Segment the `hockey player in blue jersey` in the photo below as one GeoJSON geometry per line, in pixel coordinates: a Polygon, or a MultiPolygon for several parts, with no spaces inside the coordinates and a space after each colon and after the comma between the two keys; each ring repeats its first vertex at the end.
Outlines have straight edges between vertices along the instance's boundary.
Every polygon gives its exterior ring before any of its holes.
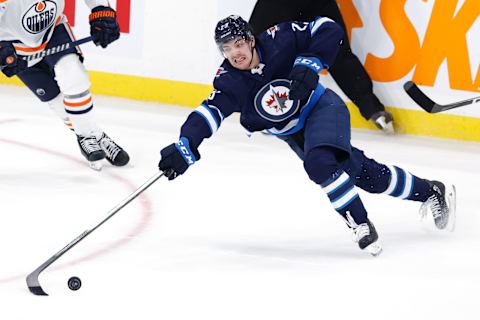
{"type": "Polygon", "coordinates": [[[234,112],[240,112],[240,124],[249,132],[263,132],[283,139],[300,158],[309,177],[325,191],[335,209],[346,222],[360,248],[375,256],[382,252],[377,233],[357,192],[359,188],[371,193],[381,193],[403,199],[421,202],[421,214],[431,212],[437,229],[453,229],[455,216],[455,189],[453,185],[445,185],[441,182],[422,179],[401,168],[382,164],[365,156],[363,152],[350,144],[350,121],[349,112],[343,101],[332,91],[320,85],[318,73],[333,62],[343,37],[341,28],[329,18],[321,17],[312,22],[290,22],[282,23],[261,34],[258,38],[254,37],[247,22],[238,16],[230,16],[218,22],[215,31],[215,40],[225,59],[215,76],[213,93],[201,105],[190,114],[181,128],[180,140],[162,149],[159,167],[171,180],[182,174],[200,158],[199,145],[218,130],[223,120],[234,112]]]}

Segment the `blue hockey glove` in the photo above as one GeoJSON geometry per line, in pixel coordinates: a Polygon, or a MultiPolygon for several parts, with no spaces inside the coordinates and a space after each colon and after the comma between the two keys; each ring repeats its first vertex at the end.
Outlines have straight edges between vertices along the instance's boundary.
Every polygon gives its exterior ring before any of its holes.
{"type": "Polygon", "coordinates": [[[319,77],[318,73],[323,69],[323,65],[319,59],[315,57],[306,57],[300,56],[296,58],[293,68],[290,73],[289,77],[292,81],[289,94],[289,99],[294,100],[305,100],[309,98],[313,90],[317,88],[319,77]]]}
{"type": "Polygon", "coordinates": [[[90,28],[90,33],[93,39],[93,41],[97,46],[99,45],[103,48],[105,48],[120,37],[120,31],[118,23],[116,17],[116,11],[109,7],[102,6],[98,6],[94,8],[89,16],[90,28]]]}
{"type": "Polygon", "coordinates": [[[28,65],[27,61],[23,60],[24,59],[19,58],[13,45],[9,42],[1,41],[0,44],[0,69],[7,77],[11,77],[26,69],[28,65]]]}
{"type": "Polygon", "coordinates": [[[178,176],[183,174],[190,166],[200,159],[200,155],[198,151],[195,147],[190,145],[189,138],[181,137],[179,141],[168,146],[161,150],[161,159],[159,163],[159,169],[164,172],[168,176],[169,180],[173,180],[178,176]]]}

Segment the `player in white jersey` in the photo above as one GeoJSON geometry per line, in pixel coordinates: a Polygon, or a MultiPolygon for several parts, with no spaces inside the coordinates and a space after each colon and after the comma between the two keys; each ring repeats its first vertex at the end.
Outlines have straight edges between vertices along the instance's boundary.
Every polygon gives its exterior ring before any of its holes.
{"type": "MultiPolygon", "coordinates": [[[[42,101],[47,103],[77,135],[77,140],[82,153],[94,169],[101,169],[101,160],[106,159],[115,166],[125,166],[129,160],[128,154],[99,128],[92,118],[93,101],[90,92],[90,83],[87,72],[83,64],[83,58],[79,48],[72,48],[60,53],[27,62],[22,58],[56,46],[65,43],[74,41],[74,37],[64,13],[65,0],[0,0],[0,69],[8,77],[16,76],[42,101]]],[[[91,10],[89,18],[92,38],[96,45],[105,48],[112,42],[118,39],[120,35],[119,26],[116,19],[116,12],[109,5],[108,0],[84,0],[91,10]]]]}

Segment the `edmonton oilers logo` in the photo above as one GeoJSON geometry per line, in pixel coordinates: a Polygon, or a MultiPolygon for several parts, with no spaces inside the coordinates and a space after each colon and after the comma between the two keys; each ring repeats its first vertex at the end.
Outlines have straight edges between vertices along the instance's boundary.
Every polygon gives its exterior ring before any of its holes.
{"type": "Polygon", "coordinates": [[[290,88],[290,81],[285,79],[277,79],[267,84],[258,91],[254,100],[255,108],[258,114],[265,119],[274,122],[281,122],[296,113],[299,108],[300,102],[299,100],[292,100],[288,99],[288,95],[290,88]]]}
{"type": "Polygon", "coordinates": [[[47,0],[38,2],[30,7],[24,15],[22,19],[22,25],[26,31],[32,34],[38,34],[52,26],[54,24],[57,13],[57,7],[56,3],[52,1],[47,0]]]}

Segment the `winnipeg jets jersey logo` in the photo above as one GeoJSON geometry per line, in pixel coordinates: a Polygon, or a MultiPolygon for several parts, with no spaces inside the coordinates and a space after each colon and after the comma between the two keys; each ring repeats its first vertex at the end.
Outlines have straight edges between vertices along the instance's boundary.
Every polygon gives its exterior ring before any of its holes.
{"type": "Polygon", "coordinates": [[[48,0],[40,1],[32,5],[26,12],[23,16],[22,21],[23,28],[28,32],[32,34],[36,34],[40,33],[49,28],[54,24],[57,13],[57,6],[55,2],[48,0]]]}
{"type": "Polygon", "coordinates": [[[265,119],[274,122],[280,122],[287,119],[291,116],[296,113],[300,105],[300,101],[287,99],[290,88],[290,81],[283,79],[277,79],[267,84],[258,91],[254,101],[255,109],[260,116],[265,119]]]}

